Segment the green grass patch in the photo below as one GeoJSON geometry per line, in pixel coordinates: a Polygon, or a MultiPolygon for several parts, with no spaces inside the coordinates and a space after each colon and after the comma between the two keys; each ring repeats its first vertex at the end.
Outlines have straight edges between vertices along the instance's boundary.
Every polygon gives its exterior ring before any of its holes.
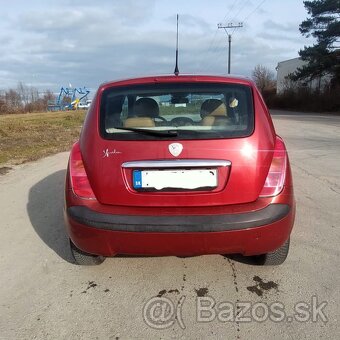
{"type": "Polygon", "coordinates": [[[0,166],[9,165],[13,165],[39,159],[48,155],[64,151],[68,151],[74,142],[78,139],[81,128],[86,112],[82,110],[81,111],[51,112],[12,115],[4,115],[0,116],[0,166]]]}

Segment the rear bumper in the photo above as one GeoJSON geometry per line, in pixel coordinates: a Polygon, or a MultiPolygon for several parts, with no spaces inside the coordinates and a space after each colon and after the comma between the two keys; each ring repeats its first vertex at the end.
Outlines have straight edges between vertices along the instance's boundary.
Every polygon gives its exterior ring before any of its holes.
{"type": "Polygon", "coordinates": [[[160,216],[113,215],[96,212],[84,206],[72,206],[65,210],[65,218],[70,238],[81,249],[89,253],[106,256],[112,256],[118,254],[147,255],[169,255],[188,256],[206,254],[216,254],[239,253],[246,255],[253,255],[267,253],[280,247],[288,238],[294,223],[295,211],[295,205],[281,204],[270,204],[265,208],[251,212],[216,215],[160,216]]]}
{"type": "Polygon", "coordinates": [[[92,210],[84,206],[73,206],[67,209],[68,216],[73,220],[81,224],[94,228],[115,231],[142,232],[150,232],[167,233],[172,232],[176,233],[197,232],[213,232],[237,230],[241,230],[270,224],[278,221],[287,216],[290,210],[289,204],[271,204],[264,208],[253,212],[217,215],[199,215],[159,216],[116,215],[100,213],[92,210]]]}

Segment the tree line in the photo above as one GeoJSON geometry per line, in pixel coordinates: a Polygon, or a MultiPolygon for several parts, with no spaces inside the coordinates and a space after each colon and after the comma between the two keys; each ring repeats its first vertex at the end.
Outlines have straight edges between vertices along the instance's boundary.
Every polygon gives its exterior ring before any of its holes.
{"type": "Polygon", "coordinates": [[[299,56],[305,63],[294,72],[286,77],[286,84],[283,92],[279,94],[276,93],[276,82],[274,78],[274,73],[269,69],[261,65],[257,65],[252,72],[252,78],[261,92],[267,103],[270,108],[293,109],[307,111],[340,111],[340,4],[340,0],[315,0],[303,2],[309,17],[301,23],[299,27],[301,34],[307,37],[312,36],[315,38],[315,43],[311,46],[306,46],[299,51],[299,56]],[[328,81],[321,89],[320,84],[323,77],[327,77],[328,81]],[[312,82],[318,81],[319,85],[318,87],[307,86],[312,82]]]}
{"type": "Polygon", "coordinates": [[[307,62],[304,66],[298,69],[291,77],[292,80],[307,80],[311,81],[329,74],[331,78],[331,85],[333,86],[340,83],[340,0],[314,0],[312,1],[303,1],[304,5],[309,15],[309,17],[300,24],[299,29],[302,35],[308,37],[313,36],[316,40],[314,46],[305,46],[299,53],[301,59],[307,62]]]}
{"type": "Polygon", "coordinates": [[[42,93],[39,93],[38,89],[32,86],[29,86],[21,82],[19,82],[17,87],[13,89],[13,88],[0,92],[0,114],[9,114],[22,113],[41,112],[46,111],[47,105],[49,100],[55,100],[55,96],[51,90],[47,90],[42,93]]]}

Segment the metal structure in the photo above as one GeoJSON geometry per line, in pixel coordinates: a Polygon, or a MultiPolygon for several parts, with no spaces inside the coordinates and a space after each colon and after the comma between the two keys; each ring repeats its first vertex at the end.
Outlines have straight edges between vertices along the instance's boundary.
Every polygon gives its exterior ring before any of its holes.
{"type": "Polygon", "coordinates": [[[90,92],[86,87],[80,88],[67,88],[61,87],[60,92],[58,96],[55,101],[49,101],[48,104],[47,110],[50,111],[55,111],[72,110],[77,109],[78,105],[82,100],[86,100],[90,92]]]}
{"type": "Polygon", "coordinates": [[[232,29],[232,28],[234,29],[233,33],[235,30],[235,29],[243,27],[243,23],[240,23],[236,25],[229,23],[228,24],[224,26],[220,23],[218,25],[218,29],[224,29],[228,36],[228,74],[232,73],[231,72],[231,42],[232,34],[228,33],[227,29],[232,29]]]}
{"type": "Polygon", "coordinates": [[[177,13],[177,29],[176,44],[176,61],[174,73],[177,77],[179,75],[178,60],[178,22],[179,16],[177,13]]]}

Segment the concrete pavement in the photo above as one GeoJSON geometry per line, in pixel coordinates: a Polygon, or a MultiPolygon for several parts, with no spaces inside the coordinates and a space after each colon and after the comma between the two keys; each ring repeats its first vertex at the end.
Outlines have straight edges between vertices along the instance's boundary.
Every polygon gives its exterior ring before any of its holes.
{"type": "Polygon", "coordinates": [[[0,178],[0,215],[1,219],[0,258],[0,339],[168,339],[172,338],[189,339],[219,338],[224,339],[317,339],[336,339],[340,333],[340,288],[339,259],[340,229],[340,117],[324,115],[292,115],[275,110],[273,117],[276,130],[285,140],[288,148],[293,171],[297,203],[297,214],[288,260],[280,267],[260,267],[236,257],[208,256],[189,258],[164,257],[159,258],[120,257],[108,259],[98,267],[81,267],[73,264],[64,230],[62,214],[63,194],[63,183],[68,154],[63,153],[21,166],[0,178]],[[261,322],[240,320],[222,322],[223,314],[209,322],[208,315],[200,315],[197,304],[209,303],[214,299],[217,303],[226,302],[225,306],[239,302],[252,302],[251,309],[245,314],[258,313],[252,318],[260,320],[264,306],[270,306],[274,302],[283,303],[287,316],[294,316],[293,309],[298,302],[306,303],[305,309],[314,304],[317,297],[317,305],[327,301],[327,306],[323,309],[328,321],[322,319],[299,322],[295,319],[286,318],[280,322],[269,320],[261,322]],[[150,300],[157,296],[161,297],[160,302],[171,303],[179,313],[167,329],[156,329],[148,325],[150,308],[143,309],[150,300]],[[197,312],[205,321],[197,322],[197,312]],[[203,297],[207,300],[197,300],[203,297]]]}

